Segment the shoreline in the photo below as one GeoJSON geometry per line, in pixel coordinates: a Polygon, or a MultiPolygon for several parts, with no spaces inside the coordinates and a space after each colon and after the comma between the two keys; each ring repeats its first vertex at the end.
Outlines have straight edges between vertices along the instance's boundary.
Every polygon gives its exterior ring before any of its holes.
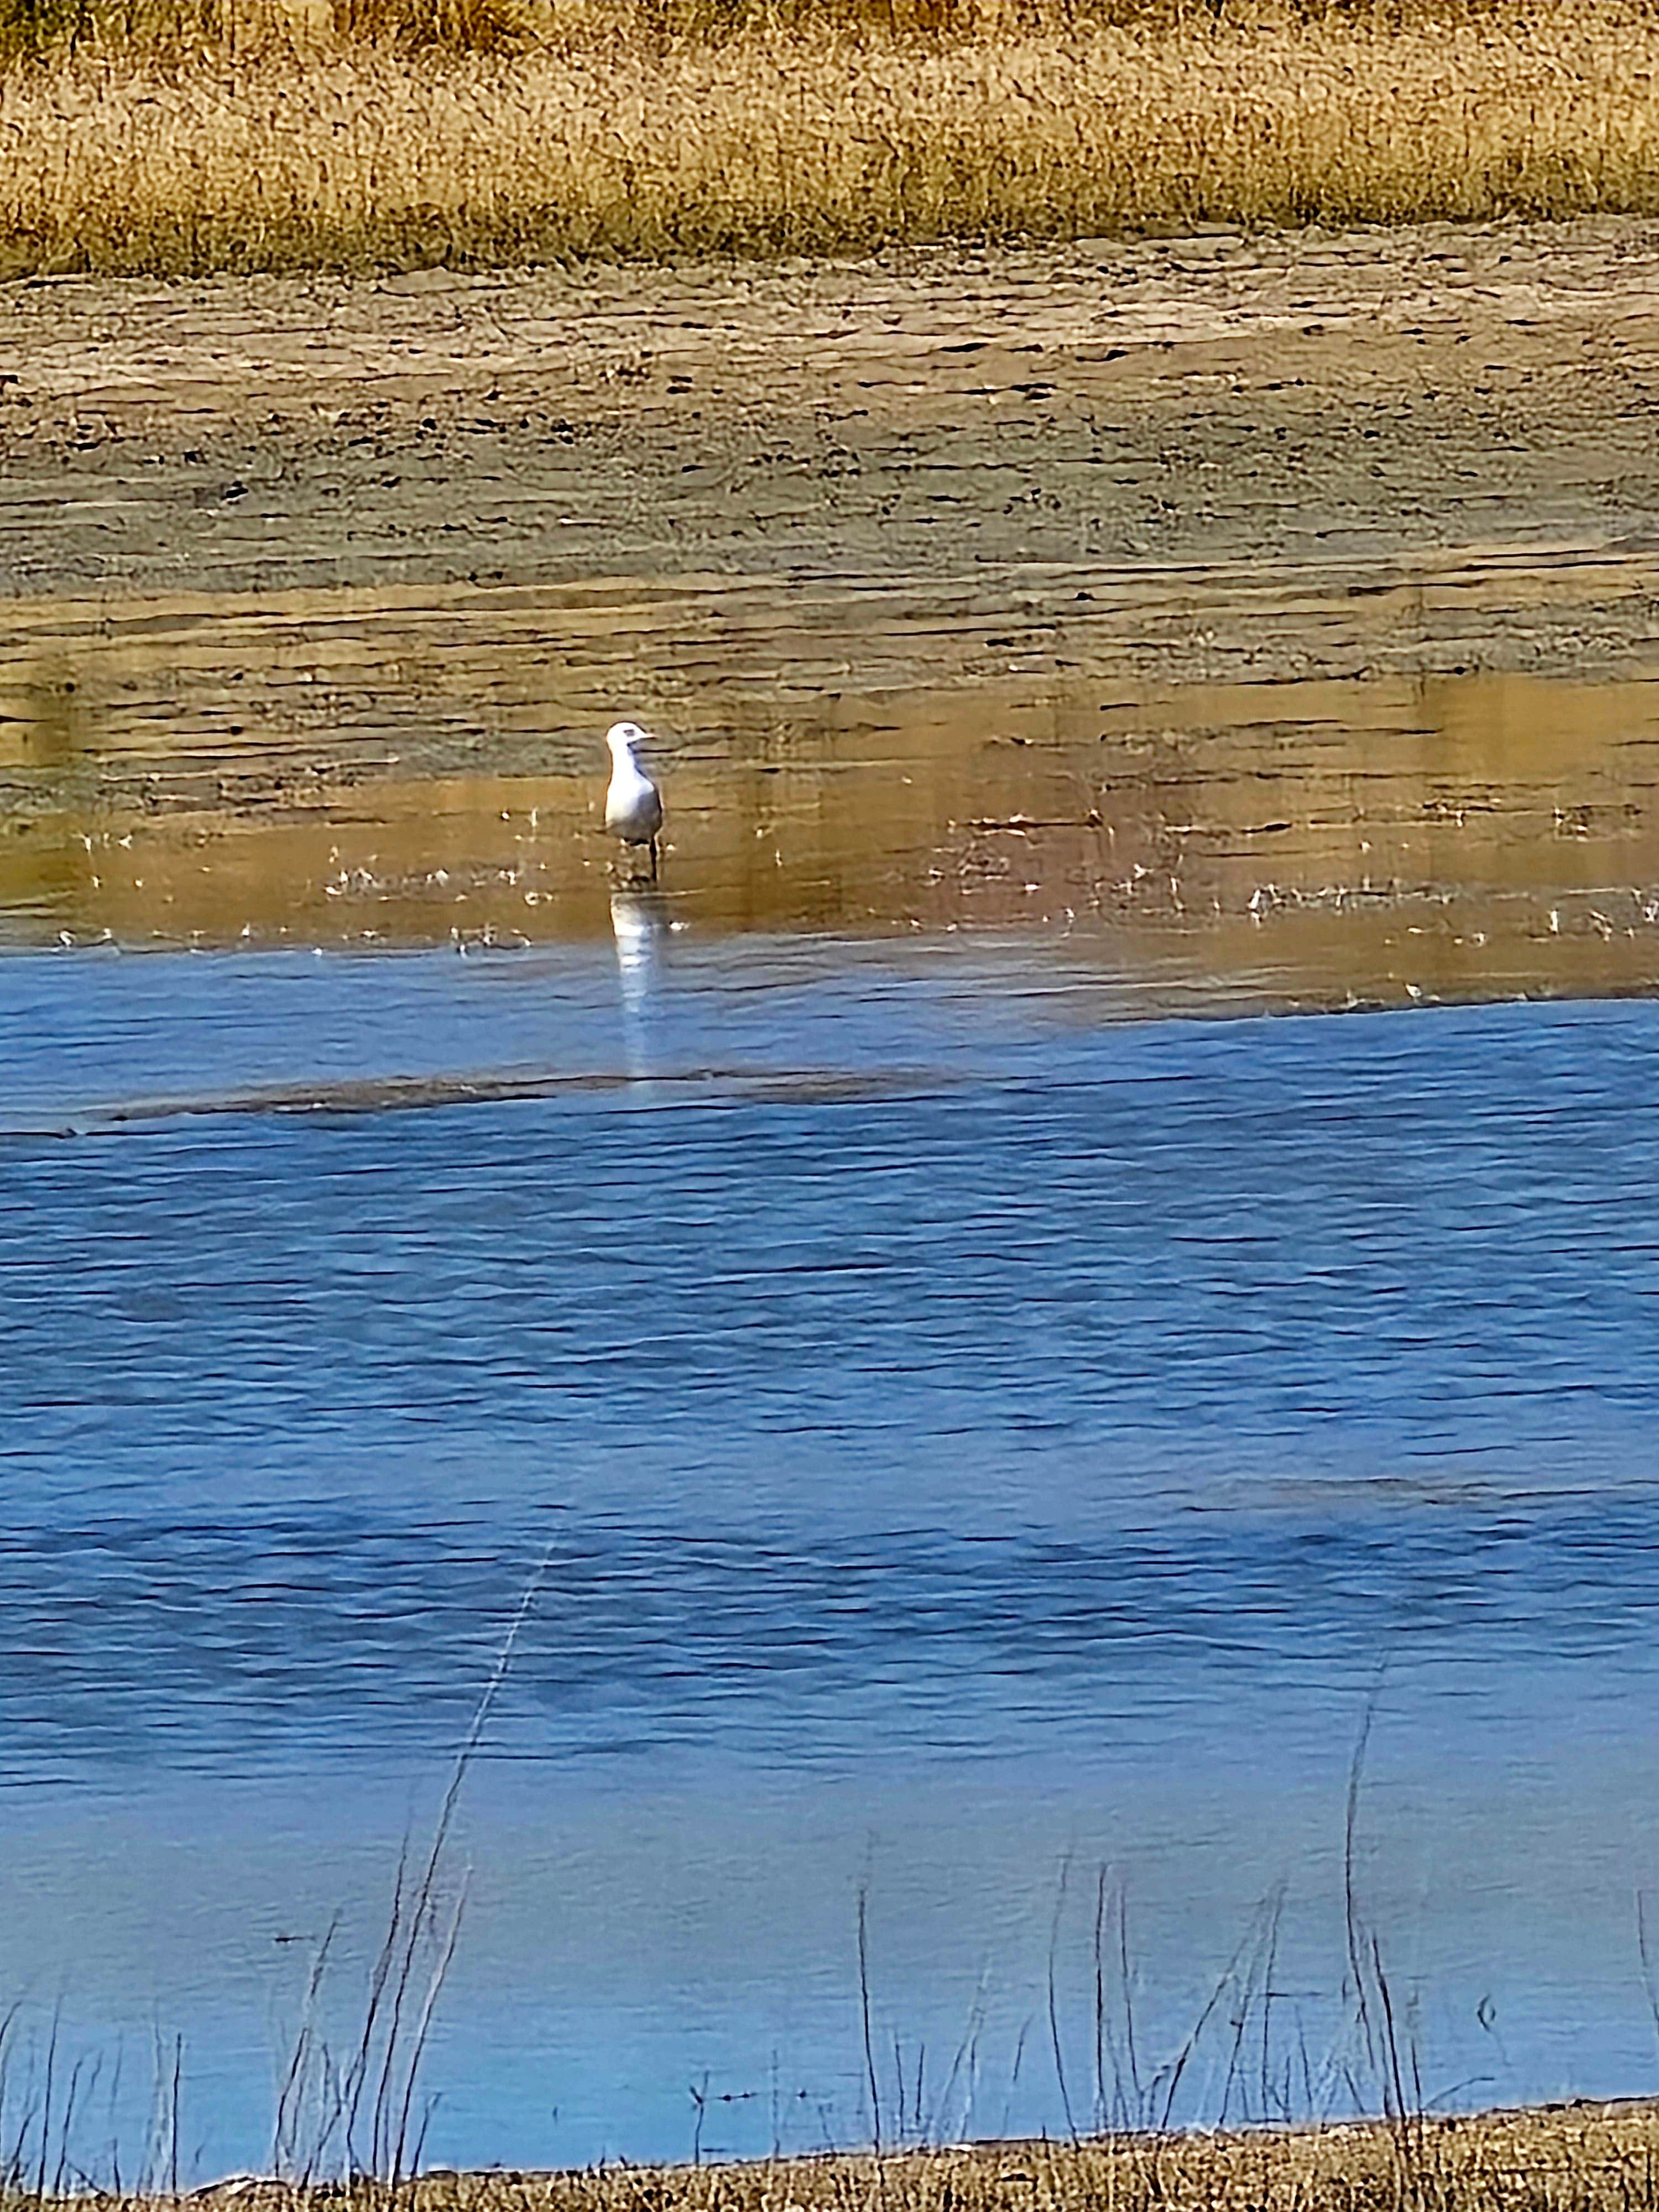
{"type": "MultiPolygon", "coordinates": [[[[903,2206],[915,2212],[1012,2212],[1014,2207],[1166,2207],[1169,2212],[1319,2212],[1432,2203],[1445,2212],[1512,2206],[1588,2212],[1654,2203],[1659,2166],[1659,2105],[1649,2100],[1581,2100],[1437,2117],[1409,2112],[1393,2117],[1261,2124],[1208,2130],[1136,2130],[1071,2142],[1019,2139],[887,2150],[846,2150],[656,2166],[620,2163],[550,2171],[437,2171],[397,2181],[294,2183],[243,2174],[188,2191],[185,2201],[228,2208],[359,2203],[409,2207],[410,2212],[703,2212],[824,2211],[853,2204],[903,2206]]],[[[179,2200],[152,2195],[122,2201],[153,2206],[179,2200]]]]}
{"type": "Polygon", "coordinates": [[[0,394],[0,789],[11,824],[0,903],[27,932],[179,939],[607,933],[606,852],[588,820],[597,733],[623,711],[667,737],[684,912],[720,927],[1107,923],[1177,943],[1206,915],[1246,968],[1273,951],[1357,988],[1520,988],[1590,974],[1616,989],[1650,973],[1651,675],[1659,669],[1658,226],[1609,222],[1529,226],[924,254],[816,264],[155,284],[85,280],[0,288],[0,354],[21,364],[0,394]]]}
{"type": "Polygon", "coordinates": [[[915,253],[864,261],[363,279],[222,279],[171,285],[83,279],[1,287],[0,599],[104,603],[155,597],[270,604],[285,594],[350,595],[556,586],[587,608],[582,623],[639,631],[685,586],[716,610],[722,590],[756,587],[732,615],[766,685],[778,587],[837,602],[830,639],[965,625],[994,665],[998,629],[1064,661],[1076,634],[1106,621],[1149,672],[1171,679],[1503,667],[1563,676],[1633,663],[1659,649],[1651,566],[1659,473],[1648,399],[1659,379],[1659,225],[1607,221],[1252,238],[1227,231],[1153,244],[915,253]]]}

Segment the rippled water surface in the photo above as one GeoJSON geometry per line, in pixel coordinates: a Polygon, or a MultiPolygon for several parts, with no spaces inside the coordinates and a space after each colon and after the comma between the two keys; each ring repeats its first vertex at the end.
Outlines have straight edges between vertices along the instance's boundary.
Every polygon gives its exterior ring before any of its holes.
{"type": "MultiPolygon", "coordinates": [[[[160,830],[118,817],[75,887],[14,902],[20,948],[0,963],[0,1863],[27,2072],[61,2002],[64,2047],[104,2069],[76,2126],[105,2159],[106,2137],[143,2132],[158,2039],[183,2038],[181,2149],[193,2172],[269,2164],[273,2109],[317,1947],[336,1923],[319,2029],[347,2048],[402,1837],[427,1833],[462,1735],[525,1594],[532,1601],[467,1778],[446,1880],[466,1912],[430,2056],[428,2157],[540,2163],[868,2139],[857,1932],[865,1898],[869,1986],[888,2133],[945,2135],[1087,2122],[1124,2086],[1097,2055],[1095,1927],[1115,1931],[1111,2004],[1133,2015],[1149,2077],[1271,1919],[1277,2012],[1249,2081],[1206,2044],[1181,2085],[1182,2118],[1269,2116],[1273,2095],[1340,2097],[1345,1941],[1342,1820],[1358,1735],[1372,1710],[1353,1874],[1419,2052],[1425,2093],[1454,2102],[1644,2090],[1655,2072],[1636,1894],[1659,1876],[1659,1009],[1645,998],[1524,1002],[1574,982],[1565,934],[1600,989],[1649,981],[1642,815],[1565,828],[1547,776],[1460,874],[1446,827],[1434,881],[1503,914],[1504,961],[1457,968],[1457,994],[1492,1002],[1437,1006],[1395,902],[1332,901],[1322,966],[1315,938],[1273,939],[1291,903],[1258,863],[1211,856],[1207,917],[1182,927],[1182,870],[1154,916],[1060,898],[1100,825],[1043,832],[1040,785],[1006,767],[984,822],[1049,855],[1030,927],[995,904],[924,920],[946,824],[970,820],[968,757],[933,723],[905,757],[969,793],[912,819],[891,808],[911,769],[822,768],[820,848],[882,856],[857,880],[858,933],[722,907],[738,878],[695,826],[659,897],[604,890],[603,854],[568,865],[557,927],[412,928],[399,898],[346,868],[338,890],[407,949],[296,945],[327,872],[279,826],[258,938],[287,949],[184,951],[92,879],[160,830]],[[1268,1009],[1375,995],[1389,1010],[1289,1019],[1268,1009]]],[[[463,786],[399,830],[429,880],[450,836],[532,836],[525,793],[463,786]]],[[[1647,744],[1638,691],[1596,711],[1607,747],[1647,744]]],[[[1324,769],[1285,769],[1288,813],[1310,824],[1324,769]]],[[[1278,734],[1216,739],[1243,778],[1278,734]]],[[[798,882],[787,805],[773,873],[798,882]]],[[[707,770],[710,819],[742,764],[707,770]]]]}

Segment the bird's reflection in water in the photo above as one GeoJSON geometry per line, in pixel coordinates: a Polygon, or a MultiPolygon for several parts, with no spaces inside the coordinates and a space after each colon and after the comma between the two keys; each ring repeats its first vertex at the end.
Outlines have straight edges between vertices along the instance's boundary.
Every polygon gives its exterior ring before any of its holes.
{"type": "Polygon", "coordinates": [[[652,998],[657,984],[659,965],[671,928],[665,901],[658,891],[634,887],[612,892],[611,910],[619,975],[626,1070],[631,1079],[643,1079],[651,1074],[648,1027],[652,998]]]}

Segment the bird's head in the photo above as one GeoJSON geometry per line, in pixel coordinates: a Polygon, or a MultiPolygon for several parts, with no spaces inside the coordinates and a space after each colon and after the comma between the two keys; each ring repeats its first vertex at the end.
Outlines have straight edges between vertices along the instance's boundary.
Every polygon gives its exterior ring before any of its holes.
{"type": "Polygon", "coordinates": [[[648,743],[647,733],[637,724],[630,720],[622,720],[612,725],[606,734],[606,742],[613,760],[630,758],[636,748],[648,743]]]}

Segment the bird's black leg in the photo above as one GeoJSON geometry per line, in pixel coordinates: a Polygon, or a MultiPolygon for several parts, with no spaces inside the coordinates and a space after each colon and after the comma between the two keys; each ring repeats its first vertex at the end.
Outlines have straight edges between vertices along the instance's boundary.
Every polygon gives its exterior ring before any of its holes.
{"type": "Polygon", "coordinates": [[[653,836],[649,842],[650,871],[650,879],[653,884],[658,880],[659,866],[659,849],[657,838],[653,836]]]}

